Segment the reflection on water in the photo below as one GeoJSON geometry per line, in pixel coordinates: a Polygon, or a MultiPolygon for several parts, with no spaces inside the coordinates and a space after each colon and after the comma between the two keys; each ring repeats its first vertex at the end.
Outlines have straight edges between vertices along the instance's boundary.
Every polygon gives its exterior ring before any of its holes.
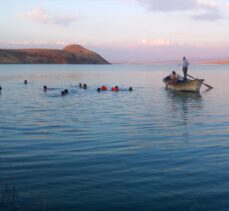
{"type": "Polygon", "coordinates": [[[3,88],[0,99],[0,210],[136,210],[224,210],[228,209],[229,184],[228,180],[229,156],[229,100],[228,83],[224,79],[229,77],[228,67],[196,66],[192,67],[193,74],[204,78],[216,88],[208,92],[192,93],[176,92],[164,89],[164,85],[160,80],[171,71],[171,66],[149,65],[110,65],[106,66],[80,65],[2,65],[0,69],[0,84],[3,88]],[[123,91],[115,93],[110,91],[98,93],[96,89],[103,84],[109,87],[116,85],[122,88],[135,87],[133,92],[123,91]],[[88,83],[88,90],[83,90],[78,88],[79,82],[88,83]],[[69,95],[62,97],[59,92],[64,89],[69,89],[69,95]],[[43,92],[43,85],[56,89],[43,92]],[[23,84],[25,79],[29,81],[28,85],[23,84]],[[222,78],[217,78],[220,74],[222,78]]]}
{"type": "Polygon", "coordinates": [[[189,126],[192,125],[193,117],[194,119],[197,115],[201,115],[201,112],[203,112],[203,106],[202,97],[200,93],[198,92],[182,92],[171,90],[166,90],[166,94],[167,102],[169,108],[169,112],[171,112],[171,117],[173,120],[174,127],[175,126],[177,125],[176,121],[178,121],[178,125],[182,125],[183,127],[182,131],[183,131],[182,137],[183,135],[184,140],[188,140],[192,133],[193,132],[189,130],[189,126]]]}
{"type": "Polygon", "coordinates": [[[196,112],[201,113],[202,108],[203,110],[202,97],[200,93],[182,92],[167,90],[166,92],[166,96],[168,99],[168,104],[171,105],[171,111],[175,113],[176,113],[177,118],[179,116],[181,116],[184,121],[184,124],[187,124],[188,119],[188,116],[193,114],[196,112]],[[178,115],[177,113],[179,113],[182,115],[178,115]]]}

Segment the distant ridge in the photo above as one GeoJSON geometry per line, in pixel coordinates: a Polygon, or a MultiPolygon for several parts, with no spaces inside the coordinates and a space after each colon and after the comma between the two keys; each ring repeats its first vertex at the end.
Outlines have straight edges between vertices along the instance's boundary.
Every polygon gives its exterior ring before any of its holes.
{"type": "MultiPolygon", "coordinates": [[[[188,58],[191,64],[213,64],[217,65],[229,64],[229,57],[220,57],[218,58],[188,58]]],[[[115,64],[156,64],[161,65],[165,64],[170,65],[181,65],[182,61],[181,59],[179,60],[162,60],[144,61],[139,61],[131,62],[127,61],[113,62],[115,64]]]]}
{"type": "Polygon", "coordinates": [[[79,45],[73,44],[65,47],[61,50],[55,49],[36,49],[38,48],[30,49],[0,49],[0,64],[109,64],[109,62],[107,61],[98,54],[79,45]]]}

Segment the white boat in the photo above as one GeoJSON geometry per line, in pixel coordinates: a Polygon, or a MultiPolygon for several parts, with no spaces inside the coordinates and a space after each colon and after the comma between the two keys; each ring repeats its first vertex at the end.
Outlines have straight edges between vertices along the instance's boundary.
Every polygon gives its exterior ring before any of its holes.
{"type": "Polygon", "coordinates": [[[188,80],[190,79],[184,80],[178,81],[178,82],[174,84],[173,82],[172,84],[168,77],[165,77],[163,80],[163,81],[166,85],[166,88],[178,91],[195,92],[199,92],[200,89],[202,84],[203,84],[204,80],[205,79],[200,79],[188,80]]]}

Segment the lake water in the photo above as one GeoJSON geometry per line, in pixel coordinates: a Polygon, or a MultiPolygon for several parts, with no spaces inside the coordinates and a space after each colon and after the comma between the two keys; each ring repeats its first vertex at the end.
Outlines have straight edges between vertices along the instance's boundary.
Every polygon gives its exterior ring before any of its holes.
{"type": "Polygon", "coordinates": [[[229,210],[229,86],[228,82],[229,74],[229,66],[220,65],[192,65],[189,71],[191,75],[206,79],[206,83],[214,86],[214,90],[206,91],[204,85],[199,94],[173,92],[165,89],[161,79],[173,70],[177,70],[181,68],[174,65],[0,65],[0,83],[2,89],[0,97],[0,210],[154,210],[229,210]],[[132,86],[135,91],[129,92],[125,90],[115,93],[109,91],[99,93],[95,90],[102,85],[113,86],[117,85],[124,89],[132,86]],[[88,89],[84,90],[77,87],[79,82],[88,83],[88,89]],[[69,89],[69,95],[62,97],[59,92],[65,88],[69,89]],[[43,85],[56,89],[43,92],[43,85]],[[23,83],[25,79],[29,80],[27,86],[23,83]]]}

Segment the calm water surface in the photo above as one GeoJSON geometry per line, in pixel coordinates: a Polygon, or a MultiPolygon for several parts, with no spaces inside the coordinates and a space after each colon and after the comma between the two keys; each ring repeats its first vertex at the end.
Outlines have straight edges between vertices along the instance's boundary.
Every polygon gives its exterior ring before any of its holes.
{"type": "Polygon", "coordinates": [[[191,66],[189,74],[207,79],[206,83],[210,84],[216,88],[208,92],[203,85],[200,94],[183,93],[166,91],[161,79],[172,71],[179,68],[173,65],[29,65],[0,65],[0,84],[3,89],[0,95],[0,210],[136,210],[229,210],[229,87],[228,83],[229,73],[229,66],[207,65],[191,66]],[[122,88],[134,87],[134,92],[122,91],[115,93],[110,92],[96,93],[96,88],[103,84],[109,86],[118,85],[122,88]],[[87,83],[89,88],[85,91],[77,88],[78,82],[87,83]],[[60,97],[60,90],[69,89],[69,96],[60,97]],[[56,88],[45,93],[41,87],[45,86],[56,88]],[[24,79],[28,80],[28,85],[23,84],[24,79]]]}

